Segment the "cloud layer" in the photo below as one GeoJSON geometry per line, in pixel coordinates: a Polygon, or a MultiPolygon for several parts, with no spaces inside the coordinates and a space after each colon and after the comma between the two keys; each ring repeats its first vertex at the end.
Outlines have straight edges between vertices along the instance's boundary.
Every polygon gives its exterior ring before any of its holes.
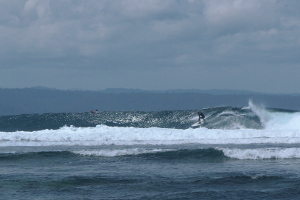
{"type": "Polygon", "coordinates": [[[245,89],[258,91],[281,92],[300,92],[296,86],[298,77],[294,74],[300,74],[299,64],[300,40],[300,2],[293,0],[289,1],[269,0],[226,0],[222,1],[214,0],[195,1],[191,0],[147,0],[143,1],[135,0],[105,1],[91,0],[87,1],[73,0],[56,1],[46,0],[0,0],[0,67],[1,77],[0,87],[23,87],[39,85],[64,89],[72,88],[91,89],[102,89],[108,87],[126,87],[148,89],[194,88],[203,89],[219,88],[224,89],[245,89]]]}

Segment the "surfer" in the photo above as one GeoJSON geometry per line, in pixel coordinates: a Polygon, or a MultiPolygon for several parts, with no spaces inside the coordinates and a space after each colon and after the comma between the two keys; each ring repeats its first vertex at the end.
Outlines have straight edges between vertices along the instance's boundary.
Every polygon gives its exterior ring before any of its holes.
{"type": "Polygon", "coordinates": [[[202,118],[204,120],[205,119],[205,115],[200,111],[198,111],[198,114],[199,118],[198,120],[200,123],[202,118]]]}
{"type": "Polygon", "coordinates": [[[201,126],[204,122],[205,116],[202,111],[198,111],[198,113],[197,113],[199,117],[198,120],[198,122],[197,122],[190,126],[194,127],[198,127],[201,126]]]}
{"type": "Polygon", "coordinates": [[[96,110],[92,110],[91,113],[96,114],[94,113],[98,113],[98,112],[97,108],[96,110]]]}

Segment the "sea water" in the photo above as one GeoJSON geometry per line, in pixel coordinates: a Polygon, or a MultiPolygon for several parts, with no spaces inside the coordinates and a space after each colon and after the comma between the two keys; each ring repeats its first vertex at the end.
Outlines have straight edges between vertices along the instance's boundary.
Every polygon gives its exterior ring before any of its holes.
{"type": "Polygon", "coordinates": [[[0,116],[0,199],[231,199],[300,199],[300,113],[296,111],[273,109],[267,109],[254,105],[250,102],[245,108],[227,107],[207,108],[203,110],[206,117],[205,123],[200,127],[191,129],[191,125],[197,121],[197,111],[171,111],[149,112],[134,111],[128,112],[70,113],[29,114],[13,116],[0,116]]]}

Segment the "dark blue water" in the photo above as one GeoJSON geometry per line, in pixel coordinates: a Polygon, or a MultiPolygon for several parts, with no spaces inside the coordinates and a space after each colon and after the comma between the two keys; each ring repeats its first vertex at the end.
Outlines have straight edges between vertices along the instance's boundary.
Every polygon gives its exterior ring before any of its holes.
{"type": "MultiPolygon", "coordinates": [[[[207,146],[202,148],[192,145],[168,146],[174,151],[107,157],[109,156],[81,155],[75,152],[85,149],[96,152],[105,149],[113,150],[121,147],[74,147],[70,148],[60,147],[37,147],[17,148],[20,153],[2,153],[0,158],[1,172],[0,186],[2,199],[134,199],[298,199],[300,194],[299,167],[299,159],[242,160],[232,159],[226,156],[222,152],[207,146]]],[[[3,148],[8,152],[14,148],[3,148]]],[[[152,146],[144,146],[141,148],[153,148],[152,146]]],[[[137,147],[126,146],[130,149],[137,147]]],[[[166,148],[157,146],[156,148],[166,148]]]]}

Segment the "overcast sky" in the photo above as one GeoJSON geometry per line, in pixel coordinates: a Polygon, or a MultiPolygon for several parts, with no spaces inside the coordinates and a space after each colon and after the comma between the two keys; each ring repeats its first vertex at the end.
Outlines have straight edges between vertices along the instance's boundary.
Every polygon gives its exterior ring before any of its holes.
{"type": "Polygon", "coordinates": [[[233,89],[277,93],[300,93],[300,0],[132,0],[0,0],[0,88],[19,88],[39,86],[61,89],[76,89],[99,90],[107,88],[131,88],[152,90],[179,89],[233,89]]]}

